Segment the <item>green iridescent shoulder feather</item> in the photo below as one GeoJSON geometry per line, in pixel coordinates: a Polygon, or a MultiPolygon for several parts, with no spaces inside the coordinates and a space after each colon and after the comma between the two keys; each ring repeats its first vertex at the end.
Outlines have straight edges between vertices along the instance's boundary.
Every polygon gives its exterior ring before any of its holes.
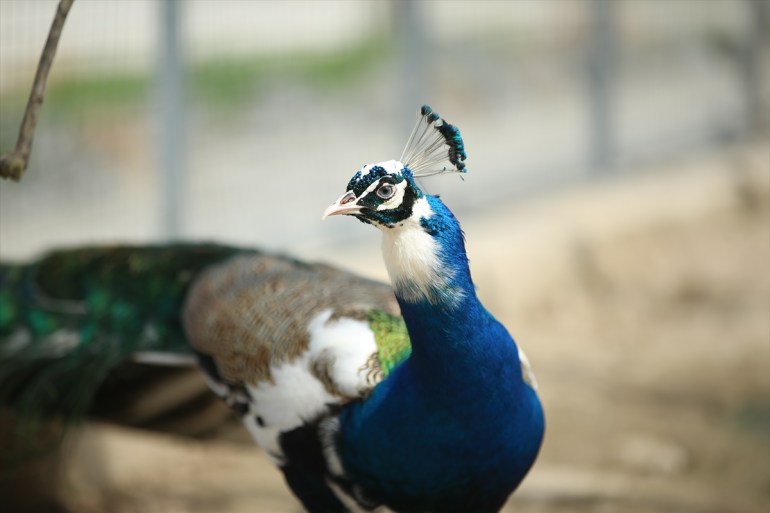
{"type": "Polygon", "coordinates": [[[390,314],[382,310],[374,309],[369,312],[368,323],[374,334],[378,352],[378,357],[382,373],[386,376],[401,362],[411,354],[411,345],[406,326],[402,317],[390,314]]]}

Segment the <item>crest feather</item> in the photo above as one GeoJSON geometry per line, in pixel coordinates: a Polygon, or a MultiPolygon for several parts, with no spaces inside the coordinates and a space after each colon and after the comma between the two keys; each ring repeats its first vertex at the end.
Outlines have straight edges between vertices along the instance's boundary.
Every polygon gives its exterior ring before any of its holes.
{"type": "Polygon", "coordinates": [[[418,113],[418,119],[400,159],[403,164],[410,169],[415,177],[423,177],[454,172],[463,173],[468,172],[464,163],[466,155],[462,138],[459,129],[445,121],[427,105],[423,105],[418,113]]]}

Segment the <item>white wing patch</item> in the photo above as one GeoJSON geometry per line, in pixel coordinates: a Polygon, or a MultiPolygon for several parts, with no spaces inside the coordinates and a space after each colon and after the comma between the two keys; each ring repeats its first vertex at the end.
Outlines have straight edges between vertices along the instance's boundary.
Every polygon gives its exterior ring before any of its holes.
{"type": "Polygon", "coordinates": [[[366,364],[372,354],[377,352],[375,337],[367,322],[348,318],[329,320],[332,314],[331,310],[326,310],[314,318],[309,325],[310,342],[308,353],[313,361],[324,360],[329,363],[330,377],[335,390],[348,397],[358,397],[371,386],[367,381],[367,373],[366,364]]]}
{"type": "Polygon", "coordinates": [[[284,363],[271,369],[272,381],[245,385],[252,400],[250,410],[242,419],[255,440],[268,454],[276,464],[280,464],[281,451],[278,440],[280,433],[291,430],[323,415],[331,404],[339,404],[343,397],[358,397],[372,385],[367,384],[365,364],[371,355],[377,351],[374,335],[366,322],[347,318],[330,320],[333,311],[325,310],[313,318],[308,326],[310,341],[308,350],[292,362],[284,363]],[[334,391],[339,395],[331,393],[312,371],[319,361],[327,367],[334,391]]]}
{"type": "Polygon", "coordinates": [[[272,382],[262,382],[255,385],[247,384],[246,387],[255,405],[255,413],[262,418],[264,424],[271,427],[275,427],[283,431],[299,426],[304,422],[320,415],[326,410],[326,404],[335,403],[340,400],[327,392],[323,385],[309,370],[309,359],[307,353],[295,361],[277,366],[271,370],[272,382]]]}
{"type": "Polygon", "coordinates": [[[274,427],[260,426],[257,421],[257,412],[251,411],[242,419],[245,426],[257,444],[268,456],[274,465],[280,466],[284,463],[283,452],[280,447],[279,442],[280,430],[274,427]]]}

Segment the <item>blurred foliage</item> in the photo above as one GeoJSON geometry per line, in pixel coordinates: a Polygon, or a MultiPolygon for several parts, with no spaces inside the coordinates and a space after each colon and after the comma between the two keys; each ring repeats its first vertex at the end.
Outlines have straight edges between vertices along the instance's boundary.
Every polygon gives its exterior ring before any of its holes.
{"type": "Polygon", "coordinates": [[[334,52],[322,53],[304,51],[281,55],[276,54],[259,56],[220,58],[200,63],[190,69],[190,90],[194,100],[228,109],[236,109],[265,90],[269,84],[279,81],[290,80],[310,87],[326,89],[342,87],[351,83],[357,83],[364,79],[367,71],[379,62],[388,58],[394,53],[393,42],[383,37],[373,37],[357,45],[352,45],[334,52]]]}
{"type": "Polygon", "coordinates": [[[150,90],[150,78],[144,74],[127,72],[117,73],[85,75],[73,77],[51,85],[46,97],[47,106],[53,116],[63,117],[93,109],[100,110],[124,106],[132,106],[146,100],[150,90]]]}
{"type": "Polygon", "coordinates": [[[770,404],[767,396],[760,396],[758,397],[750,397],[739,404],[732,411],[731,419],[735,425],[741,428],[755,433],[761,436],[766,442],[770,443],[770,404]]]}
{"type": "MultiPolygon", "coordinates": [[[[194,63],[187,68],[188,89],[193,106],[210,106],[228,113],[239,109],[267,90],[270,84],[289,80],[314,88],[332,89],[365,80],[367,70],[393,54],[393,44],[385,37],[375,36],[355,45],[351,45],[343,49],[322,53],[305,51],[279,55],[239,56],[219,57],[194,63]]],[[[47,90],[43,115],[58,121],[65,121],[74,116],[90,115],[99,111],[129,109],[146,105],[153,91],[154,73],[125,71],[113,73],[78,75],[52,81],[47,90]]],[[[0,144],[3,149],[13,146],[28,94],[27,90],[19,89],[0,95],[0,144]]]]}

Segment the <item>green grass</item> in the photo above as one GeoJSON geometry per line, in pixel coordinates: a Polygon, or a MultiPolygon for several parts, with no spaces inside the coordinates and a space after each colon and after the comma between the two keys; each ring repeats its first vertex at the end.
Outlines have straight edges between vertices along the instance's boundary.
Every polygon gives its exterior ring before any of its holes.
{"type": "Polygon", "coordinates": [[[53,85],[46,95],[46,107],[59,116],[91,109],[102,109],[114,106],[132,106],[144,101],[148,98],[151,90],[151,85],[148,77],[135,73],[122,73],[118,74],[95,74],[62,81],[53,85]]]}
{"type": "Polygon", "coordinates": [[[331,53],[299,52],[281,55],[218,59],[200,63],[190,70],[190,90],[194,101],[226,108],[238,108],[246,101],[257,96],[272,84],[281,81],[294,81],[316,89],[332,89],[341,88],[364,79],[365,72],[391,55],[392,45],[383,38],[374,38],[359,45],[331,53]]]}
{"type": "MultiPolygon", "coordinates": [[[[374,37],[357,45],[332,52],[297,52],[280,55],[218,58],[196,63],[187,69],[189,98],[194,106],[211,106],[229,111],[236,110],[262,93],[272,84],[288,81],[295,81],[312,88],[334,89],[365,80],[365,72],[391,55],[392,45],[386,38],[374,37]]],[[[74,76],[59,80],[53,76],[46,94],[43,114],[57,120],[67,119],[74,115],[112,109],[132,109],[150,103],[155,75],[130,71],[74,76]]],[[[3,144],[7,143],[11,133],[14,138],[28,94],[28,90],[17,90],[0,96],[0,120],[3,144]]]]}

